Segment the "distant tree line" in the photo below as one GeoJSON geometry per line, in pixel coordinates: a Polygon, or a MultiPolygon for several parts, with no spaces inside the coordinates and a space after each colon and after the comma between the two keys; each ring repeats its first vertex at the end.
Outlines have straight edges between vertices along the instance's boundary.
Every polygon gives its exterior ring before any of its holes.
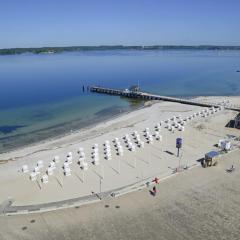
{"type": "Polygon", "coordinates": [[[32,53],[34,54],[55,53],[67,52],[82,51],[107,50],[240,50],[240,46],[223,46],[205,45],[193,46],[175,45],[177,46],[171,45],[165,45],[143,46],[131,46],[115,45],[113,46],[80,46],[58,47],[52,47],[30,48],[18,48],[0,49],[0,55],[11,55],[15,54],[32,53]]]}

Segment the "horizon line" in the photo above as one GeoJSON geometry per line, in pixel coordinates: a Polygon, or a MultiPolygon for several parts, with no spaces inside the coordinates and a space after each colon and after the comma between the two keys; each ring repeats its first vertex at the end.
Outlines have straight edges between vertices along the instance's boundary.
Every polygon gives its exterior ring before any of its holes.
{"type": "Polygon", "coordinates": [[[51,45],[43,46],[31,47],[33,46],[27,47],[16,47],[4,48],[0,48],[0,50],[22,49],[35,49],[54,48],[63,48],[82,47],[140,47],[144,48],[151,47],[234,47],[240,47],[240,45],[231,45],[223,44],[225,45],[219,44],[192,44],[188,45],[182,44],[161,44],[143,45],[145,44],[139,45],[131,45],[113,44],[103,44],[99,45],[67,45],[55,46],[51,45]]]}

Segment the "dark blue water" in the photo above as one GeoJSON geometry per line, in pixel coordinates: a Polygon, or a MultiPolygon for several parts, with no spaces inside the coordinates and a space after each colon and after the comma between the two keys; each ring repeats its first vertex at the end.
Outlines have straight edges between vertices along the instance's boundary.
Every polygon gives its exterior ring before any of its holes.
{"type": "Polygon", "coordinates": [[[93,123],[120,112],[132,109],[135,105],[121,98],[87,93],[82,91],[82,85],[99,85],[117,88],[126,88],[139,82],[143,90],[163,95],[180,96],[215,95],[240,95],[240,73],[236,73],[240,68],[240,51],[132,51],[108,51],[80,52],[55,54],[0,56],[0,142],[10,143],[14,146],[13,142],[24,136],[24,139],[41,139],[61,132],[86,126],[89,122],[93,123]]]}

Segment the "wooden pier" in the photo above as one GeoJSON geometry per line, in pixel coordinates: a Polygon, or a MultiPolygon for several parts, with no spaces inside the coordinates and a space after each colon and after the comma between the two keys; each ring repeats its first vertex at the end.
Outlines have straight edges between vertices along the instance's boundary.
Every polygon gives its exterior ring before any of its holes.
{"type": "MultiPolygon", "coordinates": [[[[214,107],[216,108],[221,106],[220,104],[210,103],[206,103],[187,99],[170,97],[152,94],[139,91],[138,92],[126,90],[115,89],[107,88],[96,86],[92,86],[89,91],[99,93],[112,95],[116,95],[131,98],[139,98],[145,100],[158,100],[172,102],[179,102],[177,103],[192,105],[204,107],[214,107]]],[[[236,111],[240,112],[240,108],[234,107],[225,107],[225,109],[236,111]]]]}

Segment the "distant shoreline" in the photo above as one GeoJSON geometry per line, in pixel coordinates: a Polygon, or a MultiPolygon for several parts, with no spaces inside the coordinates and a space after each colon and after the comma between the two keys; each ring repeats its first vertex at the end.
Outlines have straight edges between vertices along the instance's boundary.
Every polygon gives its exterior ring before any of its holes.
{"type": "Polygon", "coordinates": [[[40,54],[52,54],[66,52],[87,51],[94,51],[98,50],[102,51],[109,50],[137,50],[141,51],[146,50],[240,50],[240,46],[233,46],[203,45],[194,46],[176,45],[163,45],[141,46],[140,45],[134,46],[112,45],[114,46],[77,46],[55,47],[48,47],[26,48],[10,48],[0,49],[0,55],[14,55],[27,53],[40,54]]]}

